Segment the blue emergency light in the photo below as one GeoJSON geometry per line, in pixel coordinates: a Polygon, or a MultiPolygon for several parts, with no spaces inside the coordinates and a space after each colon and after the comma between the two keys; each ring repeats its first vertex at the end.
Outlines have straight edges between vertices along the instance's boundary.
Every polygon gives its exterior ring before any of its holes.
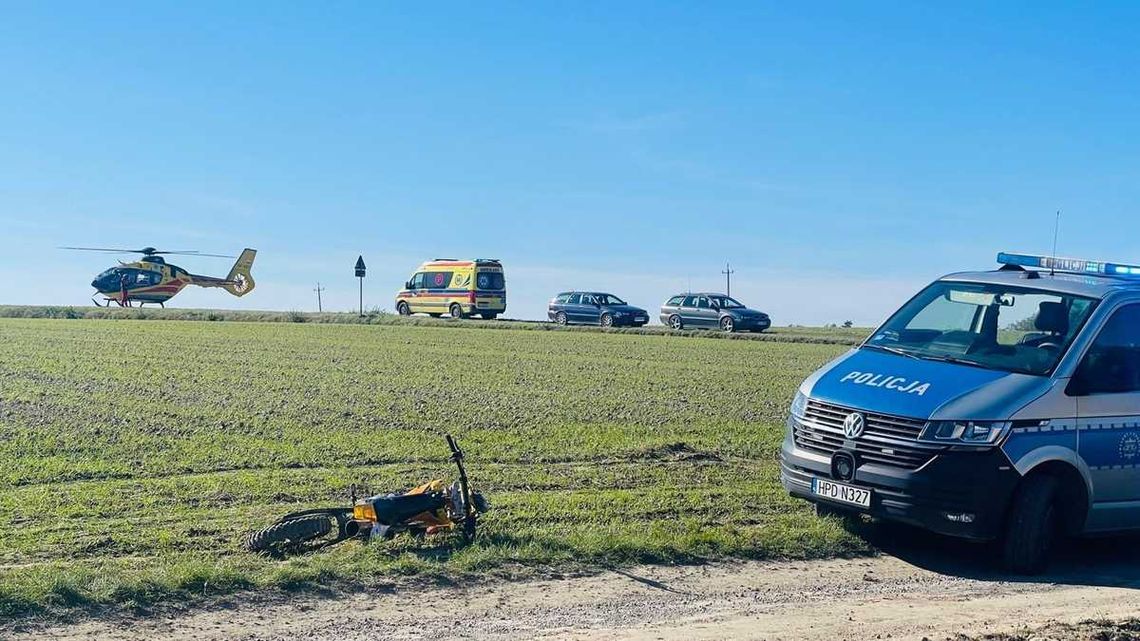
{"type": "Polygon", "coordinates": [[[1140,276],[1140,266],[1081,259],[1000,252],[997,256],[997,263],[1004,265],[1010,265],[1071,273],[1096,274],[1124,276],[1140,276]]]}

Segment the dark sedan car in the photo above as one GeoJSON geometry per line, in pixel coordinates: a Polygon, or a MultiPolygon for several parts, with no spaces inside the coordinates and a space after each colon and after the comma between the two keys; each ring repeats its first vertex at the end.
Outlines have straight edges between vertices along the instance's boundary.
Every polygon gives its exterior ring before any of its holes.
{"type": "Polygon", "coordinates": [[[724,294],[708,293],[690,293],[673,296],[661,306],[660,316],[661,322],[675,330],[703,328],[718,328],[726,332],[743,331],[761,332],[770,327],[771,323],[769,316],[762,312],[748,308],[734,299],[724,294]]]}
{"type": "Polygon", "coordinates": [[[574,324],[591,324],[605,327],[616,326],[627,326],[640,327],[649,321],[648,311],[630,305],[621,299],[608,293],[571,291],[560,293],[548,303],[548,318],[561,325],[574,324]]]}

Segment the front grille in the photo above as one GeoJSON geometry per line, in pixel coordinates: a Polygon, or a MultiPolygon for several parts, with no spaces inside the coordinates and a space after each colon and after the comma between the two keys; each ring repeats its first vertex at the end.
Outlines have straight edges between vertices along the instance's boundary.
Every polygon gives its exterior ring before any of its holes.
{"type": "Polygon", "coordinates": [[[916,440],[925,423],[921,420],[867,412],[861,412],[865,418],[864,434],[853,440],[847,439],[843,431],[843,422],[847,415],[857,410],[809,399],[803,419],[793,417],[793,437],[796,445],[802,449],[831,457],[838,449],[846,449],[855,451],[860,462],[866,462],[906,469],[915,469],[927,463],[942,446],[920,443],[916,440]]]}

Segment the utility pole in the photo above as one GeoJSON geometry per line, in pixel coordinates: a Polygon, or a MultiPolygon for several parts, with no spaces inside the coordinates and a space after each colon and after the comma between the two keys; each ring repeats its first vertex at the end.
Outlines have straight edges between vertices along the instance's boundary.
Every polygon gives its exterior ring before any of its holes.
{"type": "Polygon", "coordinates": [[[357,260],[354,267],[355,275],[359,279],[360,295],[360,301],[359,314],[363,319],[363,280],[365,276],[366,266],[361,254],[357,260]]]}
{"type": "Polygon", "coordinates": [[[318,300],[318,313],[323,312],[322,302],[321,297],[321,293],[325,288],[321,287],[320,283],[317,281],[317,285],[314,291],[316,292],[318,300]]]}
{"type": "Polygon", "coordinates": [[[736,271],[731,269],[729,264],[730,263],[726,262],[726,267],[721,273],[726,276],[726,290],[725,294],[728,296],[731,296],[731,275],[736,271]]]}

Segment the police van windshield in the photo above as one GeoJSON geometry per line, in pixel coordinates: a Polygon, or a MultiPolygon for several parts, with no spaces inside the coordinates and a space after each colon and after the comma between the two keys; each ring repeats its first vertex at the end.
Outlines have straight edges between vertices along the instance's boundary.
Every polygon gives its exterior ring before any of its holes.
{"type": "Polygon", "coordinates": [[[929,286],[892,316],[877,333],[864,343],[863,348],[884,350],[916,358],[948,361],[992,369],[1038,375],[1049,374],[1092,311],[1096,301],[1090,298],[995,284],[960,283],[941,281],[929,286]]]}

